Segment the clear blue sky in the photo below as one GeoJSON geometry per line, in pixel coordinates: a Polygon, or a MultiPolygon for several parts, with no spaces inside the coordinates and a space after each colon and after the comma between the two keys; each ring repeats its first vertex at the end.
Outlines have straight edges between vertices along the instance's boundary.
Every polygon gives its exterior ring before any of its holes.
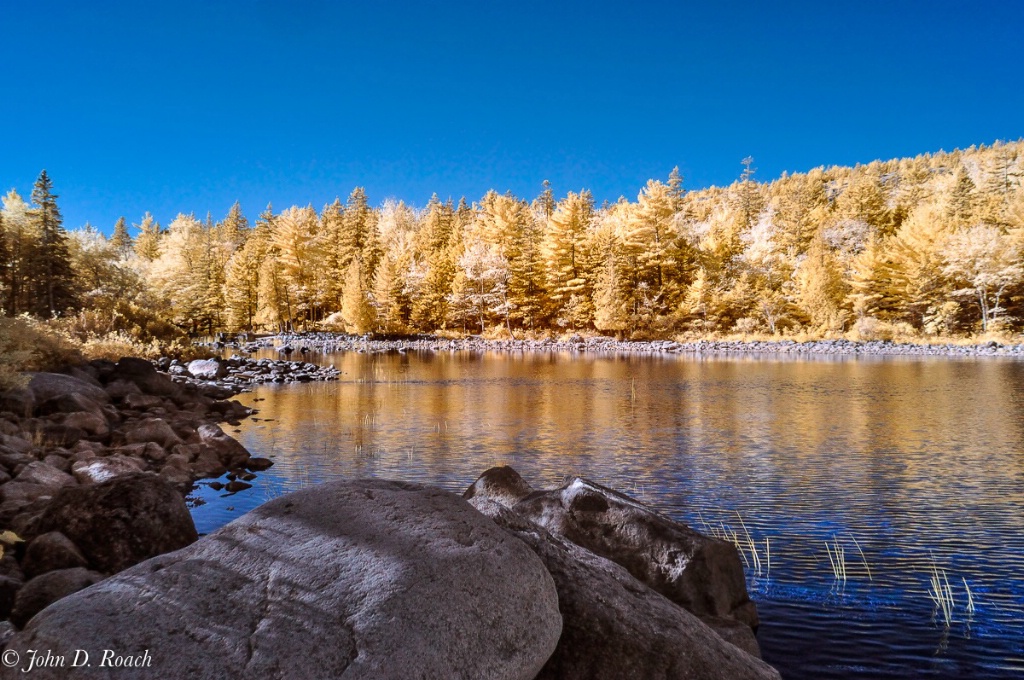
{"type": "Polygon", "coordinates": [[[752,154],[761,180],[822,165],[849,164],[1024,137],[1024,1],[690,2],[350,2],[141,2],[0,0],[0,63],[4,74],[0,110],[0,189],[16,188],[27,197],[41,168],[51,173],[68,229],[90,222],[107,232],[120,214],[136,224],[147,209],[165,226],[180,211],[221,218],[236,199],[251,220],[271,200],[276,209],[311,203],[317,208],[361,184],[375,204],[393,196],[422,207],[433,193],[476,200],[490,187],[532,199],[548,178],[558,195],[589,187],[598,201],[636,194],[648,177],[664,178],[678,164],[689,188],[727,184],[739,175],[741,158],[752,154]]]}

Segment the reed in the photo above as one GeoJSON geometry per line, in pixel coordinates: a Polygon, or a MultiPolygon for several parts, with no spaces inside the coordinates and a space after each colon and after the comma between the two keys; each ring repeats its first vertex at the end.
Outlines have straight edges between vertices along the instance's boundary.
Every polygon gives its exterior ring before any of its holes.
{"type": "Polygon", "coordinates": [[[841,581],[845,583],[847,579],[847,570],[845,554],[845,549],[839,542],[836,536],[833,536],[833,543],[825,542],[826,551],[836,580],[841,581]]]}
{"type": "Polygon", "coordinates": [[[863,564],[866,570],[869,580],[873,581],[873,579],[870,567],[864,553],[859,544],[855,536],[854,537],[851,533],[850,537],[853,541],[853,542],[859,553],[863,564]]]}
{"type": "Polygon", "coordinates": [[[947,628],[952,623],[952,613],[955,605],[945,570],[939,569],[933,558],[931,565],[931,570],[930,585],[928,593],[933,602],[936,606],[936,613],[940,612],[947,628]]]}
{"type": "Polygon", "coordinates": [[[967,610],[968,614],[973,615],[975,612],[975,607],[972,593],[966,579],[962,577],[962,579],[966,594],[967,598],[967,610]]]}

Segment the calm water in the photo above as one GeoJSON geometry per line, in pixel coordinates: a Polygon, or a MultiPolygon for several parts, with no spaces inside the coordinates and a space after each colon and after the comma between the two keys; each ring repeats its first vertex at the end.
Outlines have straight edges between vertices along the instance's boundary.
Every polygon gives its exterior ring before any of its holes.
{"type": "Polygon", "coordinates": [[[340,382],[266,387],[238,398],[262,411],[234,433],[252,452],[278,461],[250,490],[228,497],[201,487],[193,514],[201,532],[210,531],[269,498],[323,480],[372,476],[426,482],[461,491],[490,465],[511,464],[536,488],[558,486],[566,475],[579,474],[630,493],[674,517],[706,531],[734,531],[747,546],[748,585],[760,609],[763,656],[788,678],[866,678],[893,677],[1024,678],[1024,363],[1010,360],[890,359],[789,360],[771,357],[720,358],[408,353],[385,355],[344,354],[322,358],[345,371],[340,382]],[[949,625],[928,594],[933,567],[943,571],[953,603],[949,625]],[[747,536],[761,563],[758,571],[747,536]],[[835,575],[845,564],[846,580],[835,575]]]}

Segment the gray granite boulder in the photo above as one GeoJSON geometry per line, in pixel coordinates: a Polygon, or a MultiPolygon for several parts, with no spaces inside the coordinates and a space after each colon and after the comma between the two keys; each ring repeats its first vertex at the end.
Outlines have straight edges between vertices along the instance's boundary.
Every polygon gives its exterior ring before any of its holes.
{"type": "Polygon", "coordinates": [[[189,374],[195,378],[202,380],[216,380],[225,377],[228,373],[228,369],[227,365],[216,359],[199,359],[191,361],[187,365],[187,370],[189,374]]]}
{"type": "MultiPolygon", "coordinates": [[[[546,530],[491,499],[476,497],[469,502],[528,546],[541,558],[556,584],[564,627],[558,646],[537,678],[541,680],[619,680],[624,678],[676,680],[780,680],[778,672],[739,645],[732,644],[693,615],[640,582],[622,567],[546,530]]],[[[746,631],[746,643],[753,640],[751,630],[741,625],[746,631]]],[[[752,651],[758,651],[755,640],[752,651]]]]}
{"type": "Polygon", "coordinates": [[[515,504],[514,511],[544,527],[549,531],[625,567],[634,577],[696,615],[735,619],[756,630],[758,623],[756,607],[748,595],[741,558],[732,543],[703,535],[681,523],[670,520],[630,497],[577,476],[555,490],[536,492],[515,504]]]}
{"type": "MultiPolygon", "coordinates": [[[[48,607],[7,644],[23,655],[32,648],[70,655],[79,648],[99,656],[105,648],[128,655],[150,650],[151,668],[117,670],[116,678],[345,678],[349,680],[400,678],[533,679],[553,652],[562,629],[555,586],[543,563],[529,547],[451,493],[418,485],[374,480],[322,484],[273,500],[183,550],[149,560],[48,607]]],[[[32,675],[39,678],[91,678],[115,676],[96,664],[86,669],[37,668],[32,675]]]]}

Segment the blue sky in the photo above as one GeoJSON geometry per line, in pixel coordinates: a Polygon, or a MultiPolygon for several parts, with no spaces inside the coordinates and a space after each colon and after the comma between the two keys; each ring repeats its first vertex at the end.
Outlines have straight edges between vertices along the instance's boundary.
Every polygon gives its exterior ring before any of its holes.
{"type": "Polygon", "coordinates": [[[558,195],[588,187],[599,201],[634,196],[649,177],[664,178],[678,164],[689,188],[728,184],[740,174],[742,157],[754,156],[759,180],[824,165],[843,165],[1024,137],[1024,2],[676,2],[265,2],[85,2],[0,0],[0,60],[4,73],[0,112],[0,189],[15,188],[27,197],[41,168],[53,178],[68,229],[90,222],[108,233],[120,214],[136,224],[147,209],[165,226],[179,211],[221,218],[236,199],[252,220],[264,206],[322,205],[363,185],[374,204],[392,196],[422,207],[433,192],[476,200],[490,187],[533,199],[548,178],[558,195]]]}

